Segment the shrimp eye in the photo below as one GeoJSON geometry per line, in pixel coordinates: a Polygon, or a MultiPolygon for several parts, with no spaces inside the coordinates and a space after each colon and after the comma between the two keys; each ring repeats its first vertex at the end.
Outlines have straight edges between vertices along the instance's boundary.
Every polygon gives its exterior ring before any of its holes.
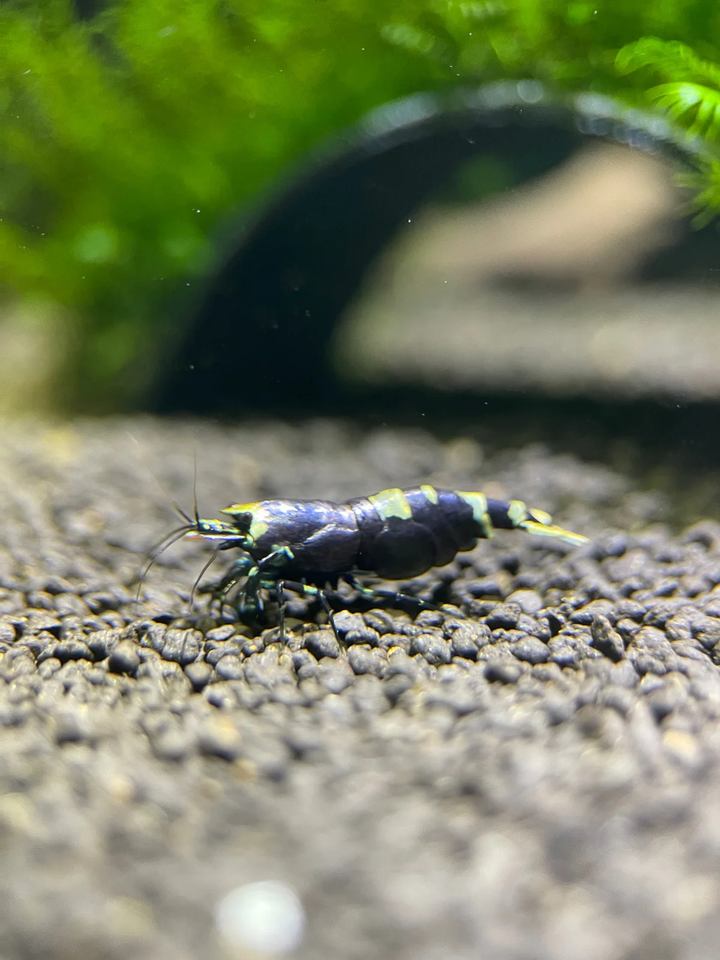
{"type": "Polygon", "coordinates": [[[250,512],[244,512],[240,513],[232,513],[232,523],[240,532],[244,533],[248,532],[253,521],[253,514],[250,512]]]}

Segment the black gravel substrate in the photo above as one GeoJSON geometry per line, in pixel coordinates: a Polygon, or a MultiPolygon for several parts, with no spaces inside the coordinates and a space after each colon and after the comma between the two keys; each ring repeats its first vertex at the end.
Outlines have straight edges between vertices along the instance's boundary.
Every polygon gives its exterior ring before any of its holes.
{"type": "Polygon", "coordinates": [[[445,443],[419,432],[370,431],[335,422],[225,426],[126,419],[61,425],[5,424],[0,430],[0,954],[4,958],[135,958],[258,958],[248,946],[223,940],[216,926],[217,908],[230,891],[256,881],[280,881],[296,892],[307,920],[296,957],[419,960],[715,960],[720,936],[720,527],[709,520],[677,534],[662,522],[671,512],[661,496],[633,490],[627,478],[536,446],[484,458],[477,443],[460,438],[445,443]],[[277,644],[273,627],[256,636],[240,624],[210,616],[202,592],[188,608],[193,582],[207,554],[199,543],[182,541],[163,554],[136,594],[143,554],[174,525],[172,499],[192,510],[194,461],[201,516],[215,516],[226,503],[280,495],[344,498],[420,481],[526,499],[593,540],[583,549],[508,532],[405,587],[444,606],[416,617],[389,609],[337,613],[342,649],[318,613],[299,600],[291,605],[287,646],[277,644]]]}

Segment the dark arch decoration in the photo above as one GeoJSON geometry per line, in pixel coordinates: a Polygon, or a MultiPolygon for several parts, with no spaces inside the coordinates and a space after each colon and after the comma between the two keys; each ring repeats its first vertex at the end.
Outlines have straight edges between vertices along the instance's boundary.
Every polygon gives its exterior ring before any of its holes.
{"type": "Polygon", "coordinates": [[[562,102],[547,96],[537,81],[523,81],[445,96],[418,95],[377,110],[352,132],[334,141],[254,211],[227,244],[225,261],[208,283],[173,344],[167,344],[163,374],[150,405],[157,411],[230,416],[254,410],[336,412],[343,389],[328,362],[328,346],[333,328],[375,258],[423,199],[444,183],[462,163],[483,152],[508,161],[528,179],[558,165],[588,139],[599,138],[630,144],[640,149],[668,154],[686,167],[696,146],[657,118],[641,114],[604,97],[586,95],[562,102]]]}

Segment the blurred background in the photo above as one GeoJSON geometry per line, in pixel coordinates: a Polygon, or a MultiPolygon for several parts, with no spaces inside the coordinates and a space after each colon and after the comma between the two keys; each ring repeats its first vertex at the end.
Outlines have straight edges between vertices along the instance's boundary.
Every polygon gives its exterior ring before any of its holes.
{"type": "Polygon", "coordinates": [[[386,422],[390,419],[482,421],[487,434],[553,440],[576,448],[595,436],[594,453],[636,447],[698,453],[715,464],[714,422],[720,389],[717,317],[720,93],[715,8],[711,3],[458,2],[400,4],[386,17],[365,0],[309,5],[283,0],[260,4],[231,0],[79,2],[25,0],[0,8],[3,57],[0,67],[0,412],[62,415],[147,411],[232,417],[249,413],[348,415],[386,422]]]}

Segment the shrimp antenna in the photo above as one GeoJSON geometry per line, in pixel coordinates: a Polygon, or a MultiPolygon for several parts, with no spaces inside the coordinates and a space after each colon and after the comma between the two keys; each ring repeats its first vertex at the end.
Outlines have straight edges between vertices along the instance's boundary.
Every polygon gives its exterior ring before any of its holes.
{"type": "Polygon", "coordinates": [[[166,535],[147,552],[145,560],[146,561],[138,580],[138,588],[135,599],[136,607],[139,603],[140,597],[140,592],[148,574],[159,558],[167,549],[189,532],[196,529],[195,524],[188,519],[188,522],[181,527],[177,528],[166,535]]]}
{"type": "Polygon", "coordinates": [[[195,503],[195,510],[196,520],[194,521],[179,505],[166,486],[155,472],[148,467],[146,463],[146,456],[143,456],[147,451],[143,449],[142,445],[135,435],[128,431],[128,435],[140,454],[140,462],[144,466],[146,471],[163,495],[171,504],[176,512],[184,522],[193,526],[200,519],[197,515],[197,503],[195,503]]]}
{"type": "Polygon", "coordinates": [[[221,549],[218,546],[213,552],[208,561],[204,564],[197,577],[193,585],[188,605],[188,611],[190,611],[194,602],[197,589],[202,578],[211,565],[215,562],[221,549]]]}
{"type": "Polygon", "coordinates": [[[195,522],[199,529],[200,521],[198,506],[197,491],[197,450],[195,447],[194,452],[194,464],[193,487],[193,507],[195,522]]]}
{"type": "Polygon", "coordinates": [[[195,520],[186,513],[176,502],[172,501],[172,505],[176,512],[186,523],[189,529],[197,529],[197,525],[199,524],[199,517],[195,520]]]}

